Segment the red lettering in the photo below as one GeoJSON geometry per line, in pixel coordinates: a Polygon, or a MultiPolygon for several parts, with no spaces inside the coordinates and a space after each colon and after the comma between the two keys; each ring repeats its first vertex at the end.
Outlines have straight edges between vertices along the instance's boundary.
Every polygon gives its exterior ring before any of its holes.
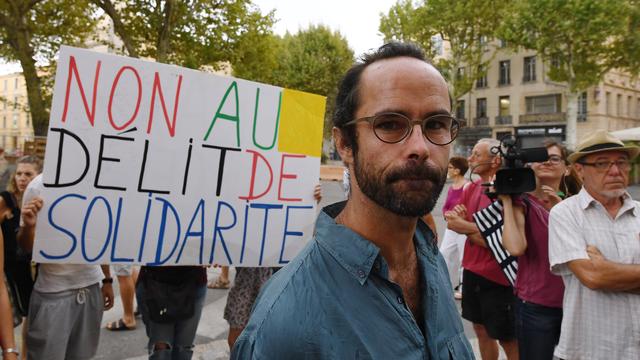
{"type": "Polygon", "coordinates": [[[148,123],[147,133],[149,134],[151,130],[154,111],[155,99],[157,90],[164,115],[165,120],[171,137],[175,135],[176,118],[178,107],[181,86],[182,80],[182,75],[179,75],[174,104],[173,114],[173,118],[171,124],[170,122],[164,98],[160,81],[158,71],[155,74],[152,93],[151,100],[150,111],[148,123]]]}
{"type": "Polygon", "coordinates": [[[89,107],[84,90],[78,71],[77,65],[74,56],[70,56],[68,76],[65,97],[64,107],[62,117],[63,124],[66,120],[67,115],[71,84],[71,80],[74,75],[75,77],[87,116],[91,125],[94,126],[96,101],[97,95],[97,89],[101,65],[101,61],[97,61],[94,78],[93,89],[93,96],[91,110],[89,110],[89,107]]]}
{"type": "Polygon", "coordinates": [[[298,176],[295,174],[288,173],[284,174],[284,168],[285,158],[304,158],[307,156],[303,155],[283,154],[282,155],[281,161],[280,174],[278,192],[278,200],[283,201],[290,201],[294,202],[303,200],[300,198],[284,198],[282,195],[282,189],[283,179],[296,179],[298,176]]]}
{"type": "Polygon", "coordinates": [[[272,185],[273,176],[273,172],[271,167],[268,161],[264,156],[257,152],[252,150],[245,150],[248,152],[253,154],[252,171],[250,186],[249,195],[244,197],[240,195],[239,199],[244,200],[252,200],[257,199],[263,196],[268,193],[272,185]],[[255,182],[255,178],[258,158],[262,159],[266,165],[269,171],[269,183],[266,189],[262,193],[258,195],[254,195],[255,182]]]}
{"type": "Polygon", "coordinates": [[[112,126],[115,130],[123,130],[132,123],[135,119],[139,110],[141,101],[142,89],[142,85],[140,77],[136,69],[130,66],[123,66],[118,72],[113,82],[109,98],[108,109],[108,113],[109,121],[112,126]],[[136,107],[132,115],[129,120],[119,127],[113,120],[112,111],[113,100],[115,91],[118,84],[121,76],[125,70],[130,70],[135,76],[137,81],[138,87],[138,95],[137,100],[136,107]]]}

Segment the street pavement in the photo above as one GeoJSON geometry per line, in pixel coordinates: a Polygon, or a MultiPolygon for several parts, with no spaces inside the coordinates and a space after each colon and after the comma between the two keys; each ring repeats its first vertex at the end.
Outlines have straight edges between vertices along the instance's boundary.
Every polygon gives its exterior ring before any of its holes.
{"type": "MultiPolygon", "coordinates": [[[[229,355],[229,349],[226,341],[228,326],[223,316],[228,290],[218,290],[208,289],[205,304],[197,333],[194,359],[205,359],[209,360],[228,359],[229,355]]],[[[114,332],[104,329],[108,321],[116,321],[122,314],[122,307],[120,299],[117,295],[114,308],[104,314],[99,349],[95,359],[106,360],[139,360],[146,359],[146,345],[147,339],[142,321],[138,317],[138,324],[136,330],[114,332]]],[[[322,206],[344,199],[341,181],[322,181],[322,187],[323,193],[322,206]]],[[[441,211],[449,184],[447,184],[432,214],[436,222],[440,239],[441,239],[446,225],[441,211]]],[[[470,323],[463,320],[465,332],[473,347],[477,358],[480,358],[476,339],[470,323]]],[[[634,199],[640,199],[640,186],[632,186],[629,190],[634,199]]],[[[209,278],[214,278],[218,275],[219,269],[210,268],[208,272],[209,278]]],[[[117,281],[114,281],[114,291],[118,293],[117,281]]],[[[235,272],[232,268],[229,275],[233,278],[235,272]]],[[[20,331],[16,328],[16,336],[19,337],[20,331]]],[[[506,358],[501,352],[501,359],[506,358]]]]}

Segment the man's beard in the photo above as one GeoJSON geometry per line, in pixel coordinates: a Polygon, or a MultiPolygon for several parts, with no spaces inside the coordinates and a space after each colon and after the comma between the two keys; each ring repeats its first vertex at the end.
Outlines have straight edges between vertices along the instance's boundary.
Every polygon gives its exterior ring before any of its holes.
{"type": "Polygon", "coordinates": [[[600,195],[606,198],[611,199],[616,199],[621,197],[626,193],[626,189],[622,189],[608,190],[604,190],[600,191],[600,195]]]}
{"type": "Polygon", "coordinates": [[[371,167],[361,163],[357,154],[354,158],[354,166],[356,181],[361,191],[378,205],[400,216],[413,217],[420,217],[432,211],[444,186],[446,179],[446,170],[431,166],[426,163],[419,164],[411,163],[384,175],[371,167]],[[396,191],[394,185],[398,180],[427,180],[429,184],[423,192],[410,192],[396,191]]]}

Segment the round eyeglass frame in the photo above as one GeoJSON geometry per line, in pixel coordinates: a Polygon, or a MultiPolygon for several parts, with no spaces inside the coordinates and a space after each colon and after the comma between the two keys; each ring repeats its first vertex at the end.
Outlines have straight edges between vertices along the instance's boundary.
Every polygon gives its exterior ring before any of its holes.
{"type": "Polygon", "coordinates": [[[395,112],[384,112],[372,116],[364,117],[352,120],[343,124],[343,127],[355,124],[359,122],[365,121],[370,124],[375,135],[379,140],[385,143],[393,144],[401,142],[412,134],[415,124],[420,124],[424,137],[430,142],[435,145],[443,146],[452,143],[457,138],[461,125],[461,121],[452,116],[445,114],[439,114],[433,115],[421,120],[412,120],[403,114],[395,112]],[[408,124],[408,129],[405,134],[395,141],[389,141],[384,139],[376,132],[375,121],[386,115],[396,115],[405,119],[408,124]],[[449,141],[444,143],[440,143],[436,142],[429,137],[424,129],[426,123],[431,119],[438,118],[442,118],[442,117],[450,119],[451,123],[450,133],[451,137],[449,141]]]}

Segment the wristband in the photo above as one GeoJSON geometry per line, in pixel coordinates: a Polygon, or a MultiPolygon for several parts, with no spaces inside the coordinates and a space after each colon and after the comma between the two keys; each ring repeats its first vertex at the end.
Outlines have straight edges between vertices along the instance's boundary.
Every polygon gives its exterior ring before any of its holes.
{"type": "Polygon", "coordinates": [[[113,282],[113,278],[109,277],[102,279],[102,284],[112,284],[113,282]]]}

